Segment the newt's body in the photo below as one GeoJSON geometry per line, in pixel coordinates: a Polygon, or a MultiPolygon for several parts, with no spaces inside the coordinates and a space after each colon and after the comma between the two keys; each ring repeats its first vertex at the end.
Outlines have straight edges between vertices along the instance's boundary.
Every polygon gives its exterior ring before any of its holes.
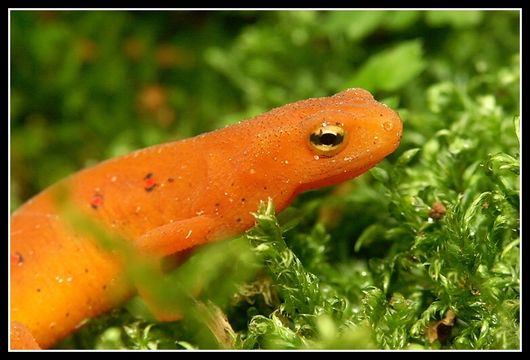
{"type": "MultiPolygon", "coordinates": [[[[278,108],[245,122],[185,140],[147,148],[76,173],[61,182],[69,190],[70,200],[79,210],[100,222],[110,230],[131,241],[139,251],[160,256],[171,255],[200,244],[221,239],[243,232],[255,224],[251,212],[256,211],[259,201],[271,197],[279,211],[285,208],[299,192],[334,184],[354,177],[366,171],[396,149],[401,138],[402,124],[396,112],[375,101],[368,92],[360,89],[350,89],[331,97],[304,100],[278,108]]],[[[122,269],[118,261],[83,234],[73,231],[60,216],[55,199],[56,186],[52,186],[23,205],[11,217],[11,297],[10,310],[12,325],[11,347],[15,348],[32,347],[30,332],[40,347],[49,347],[73,331],[83,320],[100,314],[127,300],[136,290],[121,277],[122,269]]]]}

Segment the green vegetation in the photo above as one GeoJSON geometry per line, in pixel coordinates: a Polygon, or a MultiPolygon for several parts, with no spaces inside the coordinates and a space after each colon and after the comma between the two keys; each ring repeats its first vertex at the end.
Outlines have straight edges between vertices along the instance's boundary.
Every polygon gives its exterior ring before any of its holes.
{"type": "Polygon", "coordinates": [[[342,185],[303,194],[285,212],[275,215],[273,205],[265,202],[256,214],[257,226],[241,237],[200,249],[185,264],[165,276],[154,274],[148,280],[168,292],[162,296],[190,310],[184,321],[157,323],[139,297],[108,315],[93,320],[59,347],[153,349],[267,348],[294,349],[518,349],[520,300],[519,59],[519,13],[514,11],[449,11],[133,12],[75,11],[53,12],[11,12],[11,210],[58,179],[85,166],[153,144],[200,134],[299,99],[330,95],[349,87],[364,87],[401,114],[405,124],[401,147],[369,173],[342,185]]]}

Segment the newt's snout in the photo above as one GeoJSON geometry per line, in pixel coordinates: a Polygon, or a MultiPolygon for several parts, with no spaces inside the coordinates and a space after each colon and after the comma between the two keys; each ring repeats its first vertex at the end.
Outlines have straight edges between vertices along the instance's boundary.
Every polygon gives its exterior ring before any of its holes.
{"type": "Polygon", "coordinates": [[[382,135],[384,142],[383,150],[388,151],[385,156],[391,153],[396,150],[400,143],[402,135],[403,128],[403,124],[397,112],[389,108],[385,105],[381,105],[386,109],[384,116],[380,116],[380,119],[376,122],[378,122],[379,131],[376,132],[382,135]]]}

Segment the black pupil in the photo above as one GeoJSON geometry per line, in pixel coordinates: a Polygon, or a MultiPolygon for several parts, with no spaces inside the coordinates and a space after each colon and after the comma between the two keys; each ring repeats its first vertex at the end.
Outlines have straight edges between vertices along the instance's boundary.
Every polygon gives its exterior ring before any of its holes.
{"type": "Polygon", "coordinates": [[[336,145],[335,141],[336,142],[338,138],[339,137],[335,134],[331,133],[324,133],[320,138],[320,140],[321,144],[328,145],[336,145]]]}
{"type": "Polygon", "coordinates": [[[322,134],[312,134],[310,139],[314,144],[319,145],[334,146],[339,144],[343,141],[343,137],[341,134],[331,133],[324,133],[322,134]]]}

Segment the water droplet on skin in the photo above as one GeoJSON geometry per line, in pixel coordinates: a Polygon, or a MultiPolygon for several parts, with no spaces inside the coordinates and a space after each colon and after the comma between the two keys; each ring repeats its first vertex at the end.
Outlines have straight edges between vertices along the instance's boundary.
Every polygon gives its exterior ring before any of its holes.
{"type": "Polygon", "coordinates": [[[111,178],[111,182],[116,182],[117,178],[118,177],[114,176],[111,178]]]}
{"type": "Polygon", "coordinates": [[[315,160],[319,160],[320,157],[318,155],[314,155],[314,158],[315,160]]]}
{"type": "Polygon", "coordinates": [[[58,283],[63,283],[64,281],[64,279],[62,277],[58,276],[56,276],[55,279],[58,283]]]}
{"type": "Polygon", "coordinates": [[[391,131],[393,129],[393,125],[392,122],[388,121],[384,121],[386,122],[383,122],[382,127],[383,125],[384,130],[389,131],[391,131]]]}
{"type": "Polygon", "coordinates": [[[253,169],[250,169],[249,173],[250,171],[250,174],[255,174],[256,173],[255,169],[251,168],[253,169]]]}
{"type": "Polygon", "coordinates": [[[70,281],[71,283],[73,279],[72,276],[70,276],[66,278],[66,281],[70,283],[70,281]]]}
{"type": "Polygon", "coordinates": [[[56,326],[56,323],[55,322],[51,322],[49,325],[49,328],[52,329],[56,326]]]}

